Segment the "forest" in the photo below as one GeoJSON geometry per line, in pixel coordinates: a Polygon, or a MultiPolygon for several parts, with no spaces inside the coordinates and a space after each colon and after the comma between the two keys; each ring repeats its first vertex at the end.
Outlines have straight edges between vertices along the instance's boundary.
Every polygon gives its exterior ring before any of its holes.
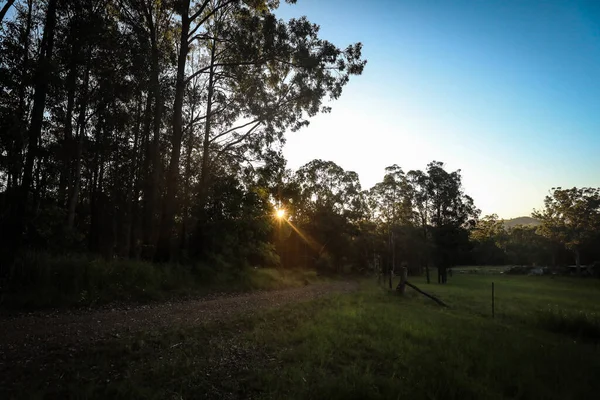
{"type": "Polygon", "coordinates": [[[40,259],[90,257],[106,260],[133,260],[161,266],[183,265],[199,271],[235,271],[253,267],[304,268],[330,273],[396,269],[405,264],[413,275],[426,274],[435,266],[440,282],[446,282],[447,268],[458,265],[558,265],[591,263],[600,259],[600,191],[596,188],[552,188],[542,208],[532,214],[541,225],[508,227],[495,215],[483,217],[464,187],[460,170],[452,171],[441,161],[433,161],[419,170],[404,170],[397,164],[383,170],[381,181],[369,189],[362,188],[357,174],[327,160],[314,160],[294,171],[289,169],[282,154],[286,134],[300,135],[313,116],[330,111],[350,79],[358,79],[367,65],[358,42],[339,47],[321,37],[319,26],[303,18],[285,21],[276,17],[279,0],[4,0],[0,5],[0,173],[1,279],[8,285],[25,285],[39,278],[40,259]]]}

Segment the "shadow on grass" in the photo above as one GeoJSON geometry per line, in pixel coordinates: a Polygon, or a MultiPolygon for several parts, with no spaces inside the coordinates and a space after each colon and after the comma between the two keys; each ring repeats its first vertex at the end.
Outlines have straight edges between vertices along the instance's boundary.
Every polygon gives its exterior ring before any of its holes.
{"type": "Polygon", "coordinates": [[[600,343],[600,319],[597,313],[582,311],[569,311],[563,310],[557,307],[553,307],[537,312],[537,324],[542,328],[555,333],[563,334],[578,340],[594,343],[600,343]]]}

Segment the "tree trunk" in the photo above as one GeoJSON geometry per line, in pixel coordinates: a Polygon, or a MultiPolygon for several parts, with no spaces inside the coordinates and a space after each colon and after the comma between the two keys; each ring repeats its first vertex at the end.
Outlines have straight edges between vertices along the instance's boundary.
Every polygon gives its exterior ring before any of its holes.
{"type": "MultiPolygon", "coordinates": [[[[72,189],[69,197],[68,206],[67,222],[66,224],[67,230],[72,230],[74,225],[75,213],[81,185],[81,163],[83,148],[83,144],[85,135],[86,115],[88,99],[89,71],[89,67],[86,67],[82,91],[82,96],[78,118],[77,126],[78,130],[78,135],[77,146],[74,170],[75,175],[73,180],[72,189]]],[[[88,62],[90,55],[88,50],[88,62]]]]}
{"type": "Polygon", "coordinates": [[[145,181],[143,171],[147,171],[149,161],[148,156],[148,145],[151,114],[151,96],[147,93],[140,137],[140,143],[136,152],[137,159],[135,176],[134,201],[132,225],[132,233],[131,244],[132,242],[130,257],[139,259],[141,255],[143,240],[143,233],[148,225],[148,221],[144,218],[142,212],[145,208],[145,204],[139,197],[141,192],[145,189],[144,185],[145,181]]]}
{"type": "Polygon", "coordinates": [[[580,260],[580,252],[578,248],[575,248],[574,251],[576,266],[577,275],[580,276],[582,275],[580,260]]]}
{"type": "Polygon", "coordinates": [[[157,29],[152,20],[150,19],[149,24],[151,39],[151,82],[152,95],[154,99],[153,122],[153,132],[152,143],[150,147],[151,165],[151,173],[149,177],[149,182],[146,187],[147,206],[146,217],[148,220],[148,230],[145,237],[146,255],[149,258],[153,258],[157,239],[157,222],[156,218],[159,199],[159,182],[160,172],[162,168],[160,160],[160,133],[162,118],[162,100],[159,76],[160,72],[159,60],[158,37],[157,29]]]}
{"type": "Polygon", "coordinates": [[[64,130],[63,144],[62,149],[62,164],[60,173],[58,195],[58,200],[61,207],[65,205],[66,188],[67,184],[71,183],[71,163],[72,159],[71,155],[72,139],[72,121],[75,98],[79,49],[79,39],[73,31],[70,34],[72,42],[71,51],[71,57],[69,65],[69,70],[67,78],[67,103],[64,130]]]}
{"type": "Polygon", "coordinates": [[[200,181],[200,189],[198,199],[198,203],[203,207],[207,190],[209,171],[210,145],[211,119],[213,101],[214,85],[214,70],[213,66],[215,62],[216,41],[213,41],[213,45],[211,49],[211,54],[208,89],[207,106],[203,143],[203,150],[200,181]]]}
{"type": "Polygon", "coordinates": [[[29,49],[32,24],[33,0],[29,0],[25,30],[22,36],[23,58],[20,68],[20,81],[18,98],[19,100],[14,126],[12,127],[13,133],[8,151],[8,178],[6,194],[7,210],[7,215],[16,215],[20,205],[20,192],[19,188],[23,162],[22,156],[26,122],[26,91],[29,84],[27,77],[27,73],[29,61],[29,49]]]}
{"type": "Polygon", "coordinates": [[[190,1],[185,0],[182,9],[180,43],[177,70],[176,86],[173,110],[173,131],[171,139],[172,149],[166,180],[166,194],[163,205],[163,210],[160,224],[158,246],[156,256],[157,260],[165,261],[171,257],[171,238],[174,221],[176,193],[178,188],[179,164],[183,131],[183,103],[186,83],[185,80],[185,70],[188,52],[189,51],[188,40],[190,26],[189,13],[189,9],[190,1]]]}
{"type": "Polygon", "coordinates": [[[190,133],[186,145],[185,173],[183,187],[184,192],[183,193],[182,222],[181,230],[180,247],[180,251],[186,251],[188,246],[188,228],[190,224],[189,220],[190,220],[189,210],[191,201],[190,200],[190,188],[192,171],[191,160],[192,162],[193,141],[190,133]]]}
{"type": "Polygon", "coordinates": [[[141,93],[138,93],[136,97],[135,125],[134,126],[133,158],[129,165],[129,176],[127,185],[126,200],[126,210],[125,225],[124,229],[126,237],[121,254],[124,257],[133,257],[136,251],[132,248],[136,246],[136,225],[137,219],[135,215],[137,212],[138,190],[138,173],[140,132],[142,120],[142,104],[141,93]]]}
{"type": "Polygon", "coordinates": [[[55,27],[56,23],[56,12],[57,0],[49,0],[38,62],[35,75],[35,81],[33,103],[29,133],[28,147],[20,195],[16,217],[15,229],[13,231],[14,244],[12,248],[15,252],[21,244],[22,236],[25,225],[29,195],[33,178],[33,168],[35,161],[38,157],[38,144],[41,133],[46,99],[49,83],[52,53],[53,51],[55,27]]]}
{"type": "Polygon", "coordinates": [[[153,213],[150,203],[151,191],[151,181],[149,172],[152,158],[151,151],[151,143],[150,132],[152,120],[152,95],[149,91],[146,96],[146,102],[144,116],[144,122],[142,136],[142,143],[143,159],[142,168],[140,172],[140,177],[143,187],[143,207],[141,226],[142,224],[142,246],[140,250],[144,258],[152,258],[147,254],[147,248],[152,242],[153,220],[154,222],[153,213]]]}

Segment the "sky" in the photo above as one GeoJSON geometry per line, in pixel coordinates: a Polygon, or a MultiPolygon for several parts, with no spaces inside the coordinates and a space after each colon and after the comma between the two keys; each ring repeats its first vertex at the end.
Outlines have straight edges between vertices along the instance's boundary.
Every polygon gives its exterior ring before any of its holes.
{"type": "Polygon", "coordinates": [[[496,213],[502,218],[522,217],[543,206],[543,200],[552,187],[600,186],[600,0],[579,1],[477,0],[298,0],[296,5],[286,5],[283,1],[276,14],[283,19],[304,16],[321,26],[320,36],[341,48],[356,42],[363,42],[363,56],[369,61],[362,75],[352,77],[340,99],[330,103],[332,113],[315,116],[308,127],[287,134],[284,152],[289,168],[295,169],[316,158],[333,161],[345,169],[358,172],[364,190],[382,180],[386,166],[397,164],[406,172],[412,169],[425,169],[428,162],[434,160],[446,162],[448,170],[461,169],[466,193],[472,196],[482,215],[496,213]]]}

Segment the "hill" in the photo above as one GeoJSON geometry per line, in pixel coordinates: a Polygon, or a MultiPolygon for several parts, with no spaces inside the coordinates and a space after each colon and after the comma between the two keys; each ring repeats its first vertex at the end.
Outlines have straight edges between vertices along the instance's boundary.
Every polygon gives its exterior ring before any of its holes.
{"type": "Polygon", "coordinates": [[[540,225],[540,221],[534,218],[526,216],[522,216],[524,217],[519,217],[505,220],[504,223],[506,228],[511,228],[518,225],[524,225],[535,226],[540,225]]]}

